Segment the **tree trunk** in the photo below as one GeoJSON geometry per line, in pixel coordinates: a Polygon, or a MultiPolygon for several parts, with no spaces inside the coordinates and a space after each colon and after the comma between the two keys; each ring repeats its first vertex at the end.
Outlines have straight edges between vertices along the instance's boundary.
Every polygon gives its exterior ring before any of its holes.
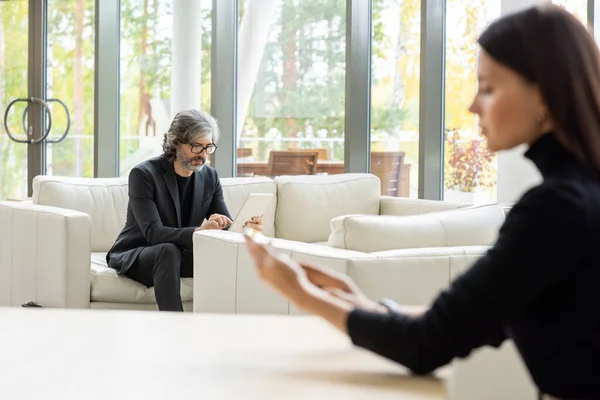
{"type": "Polygon", "coordinates": [[[84,147],[81,142],[84,129],[84,115],[83,111],[84,93],[83,70],[83,48],[84,10],[84,0],[77,0],[75,4],[75,42],[74,65],[74,125],[75,147],[75,168],[74,175],[79,177],[83,175],[84,170],[83,165],[84,156],[83,151],[84,147]]]}
{"type": "Polygon", "coordinates": [[[146,79],[145,79],[147,63],[148,29],[148,0],[144,0],[143,8],[141,36],[140,53],[140,67],[139,86],[138,84],[139,92],[138,119],[136,128],[138,131],[145,113],[146,107],[146,79]]]}
{"type": "MultiPolygon", "coordinates": [[[[285,108],[285,136],[290,137],[295,137],[298,132],[298,128],[295,113],[292,111],[296,109],[294,102],[288,95],[289,92],[295,92],[297,89],[297,82],[298,76],[296,61],[298,24],[297,23],[297,10],[292,0],[284,1],[282,13],[282,27],[281,38],[285,41],[282,43],[283,49],[283,98],[281,103],[285,108]],[[294,114],[291,118],[290,119],[290,114],[294,114]]],[[[297,142],[289,142],[289,148],[297,148],[297,142]]]]}

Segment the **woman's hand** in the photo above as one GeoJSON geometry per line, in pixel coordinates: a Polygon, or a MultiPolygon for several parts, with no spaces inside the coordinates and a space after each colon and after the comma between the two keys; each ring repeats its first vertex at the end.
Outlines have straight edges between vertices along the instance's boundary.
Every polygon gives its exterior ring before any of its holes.
{"type": "Polygon", "coordinates": [[[350,312],[355,308],[353,304],[322,289],[309,280],[306,270],[300,264],[276,254],[269,245],[256,243],[246,235],[248,249],[255,262],[260,278],[301,309],[309,313],[319,315],[343,332],[347,333],[347,319],[350,312]]]}
{"type": "Polygon", "coordinates": [[[365,310],[384,313],[389,311],[386,307],[368,298],[350,277],[335,270],[321,267],[313,266],[306,264],[301,264],[310,282],[335,296],[352,304],[356,307],[365,310]]]}
{"type": "MultiPolygon", "coordinates": [[[[387,307],[368,298],[350,277],[335,270],[298,263],[278,254],[268,245],[257,243],[247,236],[246,241],[250,254],[254,260],[261,279],[304,311],[320,316],[345,333],[348,315],[353,309],[358,308],[371,312],[386,313],[390,312],[387,307]]],[[[428,309],[425,307],[400,307],[402,314],[413,317],[418,317],[428,309]]]]}
{"type": "Polygon", "coordinates": [[[285,297],[291,300],[300,306],[305,295],[311,291],[311,286],[318,290],[308,279],[305,270],[296,262],[274,253],[269,246],[257,243],[246,237],[248,249],[255,262],[260,278],[269,285],[285,297]]]}
{"type": "Polygon", "coordinates": [[[244,225],[244,227],[249,227],[259,232],[262,232],[263,228],[263,216],[262,214],[259,216],[252,217],[250,221],[246,221],[244,225]]]}

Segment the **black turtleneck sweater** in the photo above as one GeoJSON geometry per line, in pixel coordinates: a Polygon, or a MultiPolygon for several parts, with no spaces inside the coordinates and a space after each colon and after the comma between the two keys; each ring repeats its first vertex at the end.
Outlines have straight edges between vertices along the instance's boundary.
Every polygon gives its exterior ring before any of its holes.
{"type": "Polygon", "coordinates": [[[513,339],[534,381],[542,392],[559,398],[578,399],[600,399],[600,179],[577,162],[559,143],[552,134],[547,134],[532,145],[525,155],[533,161],[543,176],[543,182],[526,193],[513,207],[500,231],[497,243],[465,273],[454,281],[450,289],[442,292],[423,316],[414,319],[397,313],[379,314],[356,309],[350,315],[347,322],[348,331],[353,343],[404,365],[416,373],[428,373],[458,357],[466,357],[473,349],[486,345],[498,346],[506,339],[513,339]]]}

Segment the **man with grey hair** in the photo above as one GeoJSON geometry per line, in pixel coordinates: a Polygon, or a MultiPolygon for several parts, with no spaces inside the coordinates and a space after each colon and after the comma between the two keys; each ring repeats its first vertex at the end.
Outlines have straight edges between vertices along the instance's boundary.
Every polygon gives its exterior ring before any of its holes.
{"type": "MultiPolygon", "coordinates": [[[[206,165],[207,157],[216,151],[219,129],[213,117],[203,111],[191,109],[178,112],[164,137],[162,155],[143,162],[133,168],[129,176],[129,199],[126,224],[107,256],[108,266],[149,288],[153,286],[159,311],[183,311],[180,293],[180,277],[193,277],[193,249],[192,236],[195,231],[207,229],[227,229],[233,221],[224,200],[222,188],[216,170],[206,165]]],[[[262,217],[255,217],[245,224],[262,231],[262,217]]]]}

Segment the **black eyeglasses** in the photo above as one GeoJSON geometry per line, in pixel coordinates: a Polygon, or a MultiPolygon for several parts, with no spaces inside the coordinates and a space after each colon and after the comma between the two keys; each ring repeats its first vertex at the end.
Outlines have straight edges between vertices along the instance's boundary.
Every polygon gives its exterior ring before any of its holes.
{"type": "Polygon", "coordinates": [[[205,146],[201,144],[193,143],[188,143],[191,147],[191,152],[195,154],[201,154],[204,150],[209,155],[214,153],[216,151],[217,147],[216,145],[212,143],[205,146]]]}

